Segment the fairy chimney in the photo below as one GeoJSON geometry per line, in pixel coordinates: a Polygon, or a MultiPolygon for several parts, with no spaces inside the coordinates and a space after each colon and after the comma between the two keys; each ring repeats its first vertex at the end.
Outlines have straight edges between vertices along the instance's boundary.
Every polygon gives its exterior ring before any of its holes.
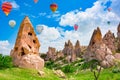
{"type": "Polygon", "coordinates": [[[81,53],[80,43],[78,39],[75,45],[75,52],[77,57],[80,57],[81,56],[80,52],[81,53]]]}
{"type": "Polygon", "coordinates": [[[45,59],[46,61],[50,60],[55,61],[57,57],[56,54],[56,49],[52,47],[49,47],[48,50],[47,55],[45,59]]]}
{"type": "Polygon", "coordinates": [[[112,54],[111,50],[104,44],[102,40],[102,36],[101,32],[99,28],[95,29],[97,30],[94,30],[91,40],[86,52],[83,54],[83,58],[87,61],[94,60],[96,60],[100,62],[100,66],[105,67],[103,68],[107,68],[110,67],[114,65],[114,59],[115,59],[113,55],[112,54]]]}
{"type": "Polygon", "coordinates": [[[118,33],[117,31],[118,43],[118,49],[120,52],[120,22],[117,29],[118,33]]]}
{"type": "Polygon", "coordinates": [[[114,33],[113,33],[109,30],[105,35],[103,38],[103,41],[108,47],[112,52],[115,52],[116,48],[115,43],[115,38],[114,33]]]}
{"type": "Polygon", "coordinates": [[[15,49],[12,49],[10,54],[13,60],[13,64],[16,66],[24,68],[29,68],[38,69],[42,69],[44,66],[44,60],[41,58],[40,57],[39,50],[40,44],[37,37],[36,36],[35,31],[34,33],[34,29],[28,17],[25,17],[20,26],[16,41],[14,48],[15,49]]]}
{"type": "Polygon", "coordinates": [[[76,60],[76,54],[74,52],[74,47],[71,41],[69,39],[67,44],[66,42],[65,42],[64,48],[62,52],[63,52],[64,55],[66,55],[66,59],[68,62],[72,62],[76,60]]]}

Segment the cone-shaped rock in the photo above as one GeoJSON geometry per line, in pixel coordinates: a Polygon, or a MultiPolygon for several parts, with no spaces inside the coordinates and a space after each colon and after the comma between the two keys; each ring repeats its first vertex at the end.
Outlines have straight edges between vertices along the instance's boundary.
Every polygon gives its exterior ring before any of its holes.
{"type": "Polygon", "coordinates": [[[57,57],[56,54],[56,49],[52,47],[49,47],[48,50],[47,54],[46,52],[47,55],[45,59],[46,60],[48,61],[49,60],[55,61],[57,57]]]}
{"type": "Polygon", "coordinates": [[[101,32],[99,28],[96,29],[98,30],[94,30],[91,40],[86,52],[85,52],[83,56],[87,62],[88,61],[89,61],[94,59],[99,61],[100,62],[100,66],[105,67],[103,68],[110,67],[113,65],[114,65],[114,56],[113,56],[111,51],[102,41],[102,36],[101,32]]]}
{"type": "Polygon", "coordinates": [[[101,43],[102,40],[102,36],[101,31],[99,27],[96,27],[98,28],[94,30],[91,40],[89,44],[89,46],[91,46],[95,44],[96,43],[101,43]]]}
{"type": "Polygon", "coordinates": [[[120,52],[120,22],[117,29],[118,33],[117,31],[118,43],[118,49],[120,52]]]}
{"type": "Polygon", "coordinates": [[[75,52],[77,57],[80,57],[81,56],[80,52],[81,53],[80,43],[77,39],[77,41],[75,45],[75,52]]]}
{"type": "Polygon", "coordinates": [[[76,60],[76,54],[74,52],[74,47],[71,41],[69,39],[67,44],[66,42],[65,42],[64,48],[62,52],[63,52],[64,55],[66,55],[66,59],[68,62],[72,62],[76,60]]]}
{"type": "Polygon", "coordinates": [[[39,50],[40,44],[38,40],[38,38],[37,38],[32,25],[28,17],[25,17],[20,26],[20,27],[17,37],[15,45],[13,50],[11,50],[11,53],[10,53],[13,59],[13,61],[14,65],[19,67],[26,68],[42,69],[44,66],[44,60],[40,58],[39,54],[39,50]]]}
{"type": "Polygon", "coordinates": [[[115,38],[114,33],[113,33],[109,30],[105,35],[103,38],[103,41],[108,47],[111,51],[115,52],[116,49],[115,44],[115,38]]]}

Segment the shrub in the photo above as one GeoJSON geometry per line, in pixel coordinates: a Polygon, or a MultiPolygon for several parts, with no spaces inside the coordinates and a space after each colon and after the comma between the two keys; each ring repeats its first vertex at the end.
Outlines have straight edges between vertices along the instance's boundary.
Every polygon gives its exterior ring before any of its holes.
{"type": "Polygon", "coordinates": [[[62,71],[66,73],[70,73],[75,72],[76,69],[72,66],[71,65],[67,65],[63,67],[62,70],[62,71]]]}
{"type": "Polygon", "coordinates": [[[111,71],[114,73],[120,73],[120,69],[119,68],[115,68],[111,71]]]}
{"type": "Polygon", "coordinates": [[[1,53],[0,56],[0,68],[8,68],[13,67],[12,60],[13,59],[9,56],[3,56],[1,53]]]}

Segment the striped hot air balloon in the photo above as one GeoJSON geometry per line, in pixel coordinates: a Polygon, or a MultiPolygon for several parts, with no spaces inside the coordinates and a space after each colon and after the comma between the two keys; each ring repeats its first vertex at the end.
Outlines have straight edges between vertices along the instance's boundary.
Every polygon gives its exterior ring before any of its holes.
{"type": "Polygon", "coordinates": [[[58,7],[56,3],[52,3],[50,6],[50,9],[53,11],[51,12],[55,12],[56,11],[58,7]]]}
{"type": "Polygon", "coordinates": [[[10,12],[12,8],[12,4],[9,2],[5,2],[2,4],[2,9],[3,11],[6,15],[7,17],[10,12]]]}

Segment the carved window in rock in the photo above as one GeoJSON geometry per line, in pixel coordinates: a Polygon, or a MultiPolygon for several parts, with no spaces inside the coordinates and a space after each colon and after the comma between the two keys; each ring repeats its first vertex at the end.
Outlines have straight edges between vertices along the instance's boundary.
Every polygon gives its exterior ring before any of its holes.
{"type": "Polygon", "coordinates": [[[21,56],[24,56],[25,54],[23,47],[21,50],[21,56]]]}
{"type": "Polygon", "coordinates": [[[18,47],[15,47],[15,51],[19,50],[18,49],[18,47]]]}
{"type": "Polygon", "coordinates": [[[31,46],[29,45],[28,46],[31,50],[31,46]]]}
{"type": "Polygon", "coordinates": [[[36,43],[36,40],[33,40],[33,43],[36,43]]]}
{"type": "Polygon", "coordinates": [[[29,34],[27,35],[32,36],[32,33],[30,32],[27,33],[29,34]]]}
{"type": "Polygon", "coordinates": [[[96,44],[94,43],[96,42],[92,42],[92,45],[96,44]]]}

